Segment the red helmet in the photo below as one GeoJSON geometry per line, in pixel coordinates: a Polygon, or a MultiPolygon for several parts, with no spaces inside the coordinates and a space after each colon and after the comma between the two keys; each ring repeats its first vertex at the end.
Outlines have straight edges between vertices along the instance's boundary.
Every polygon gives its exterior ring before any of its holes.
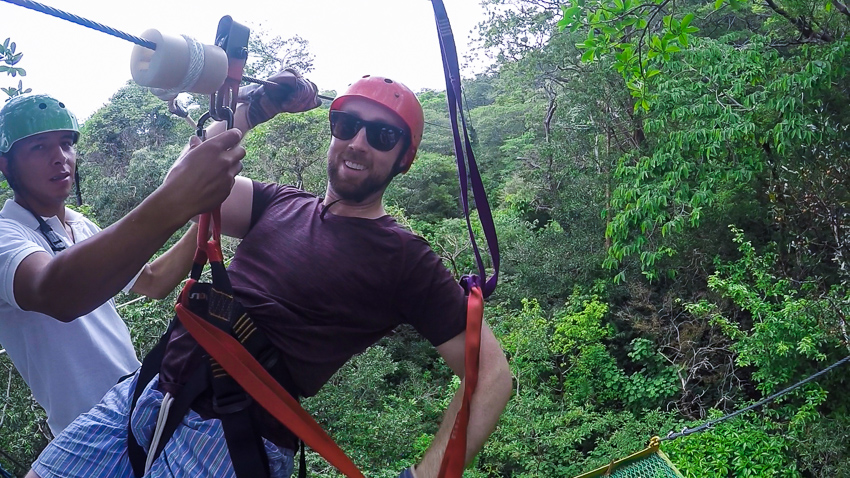
{"type": "Polygon", "coordinates": [[[341,95],[334,99],[330,107],[331,111],[341,109],[346,98],[355,97],[364,98],[387,108],[397,114],[407,127],[411,137],[411,142],[401,162],[401,172],[406,172],[412,163],[421,141],[424,128],[424,113],[421,105],[413,92],[405,85],[387,78],[365,75],[353,84],[341,95]]]}

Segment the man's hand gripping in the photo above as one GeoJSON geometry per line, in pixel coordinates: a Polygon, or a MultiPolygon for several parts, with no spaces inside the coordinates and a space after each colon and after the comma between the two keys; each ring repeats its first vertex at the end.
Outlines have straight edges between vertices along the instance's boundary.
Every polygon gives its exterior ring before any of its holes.
{"type": "Polygon", "coordinates": [[[249,129],[269,120],[278,114],[284,112],[293,113],[307,111],[321,105],[316,85],[303,77],[296,71],[292,69],[285,69],[268,78],[268,81],[279,86],[274,87],[266,85],[251,85],[240,88],[237,101],[248,105],[247,119],[249,129]]]}

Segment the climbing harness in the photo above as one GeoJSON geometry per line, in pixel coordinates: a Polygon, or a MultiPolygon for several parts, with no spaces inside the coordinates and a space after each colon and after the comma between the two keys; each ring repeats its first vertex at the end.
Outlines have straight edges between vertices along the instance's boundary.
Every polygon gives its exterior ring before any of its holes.
{"type": "MultiPolygon", "coordinates": [[[[256,402],[309,446],[348,477],[363,478],[362,474],[327,434],[287,391],[281,384],[287,382],[285,367],[278,367],[277,351],[234,298],[220,248],[220,214],[216,212],[200,216],[199,231],[207,231],[212,223],[212,238],[208,241],[199,233],[197,250],[190,278],[180,295],[176,309],[177,320],[173,321],[154,349],[146,357],[138,378],[138,384],[148,383],[158,371],[169,337],[179,321],[209,355],[209,362],[202,362],[170,406],[171,410],[157,434],[160,438],[147,457],[129,430],[130,458],[137,477],[144,474],[143,463],[153,461],[164,449],[165,444],[197,397],[212,384],[214,409],[220,418],[237,477],[268,477],[268,465],[259,431],[250,414],[250,405],[256,402]],[[200,282],[201,272],[208,261],[212,274],[212,283],[200,282]]],[[[137,384],[133,399],[136,404],[144,387],[137,384]]],[[[302,453],[302,465],[298,473],[306,473],[302,453]]]]}

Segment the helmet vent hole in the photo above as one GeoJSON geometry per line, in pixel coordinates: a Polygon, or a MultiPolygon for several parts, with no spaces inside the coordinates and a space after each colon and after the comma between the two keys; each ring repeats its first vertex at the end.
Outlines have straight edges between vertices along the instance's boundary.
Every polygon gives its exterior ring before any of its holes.
{"type": "Polygon", "coordinates": [[[46,109],[47,107],[48,106],[44,103],[41,103],[37,106],[41,109],[46,109]]]}
{"type": "Polygon", "coordinates": [[[385,84],[386,83],[391,84],[393,83],[393,80],[389,79],[384,79],[385,84]]]}
{"type": "Polygon", "coordinates": [[[58,103],[61,108],[65,108],[65,107],[64,103],[60,102],[58,103]]]}

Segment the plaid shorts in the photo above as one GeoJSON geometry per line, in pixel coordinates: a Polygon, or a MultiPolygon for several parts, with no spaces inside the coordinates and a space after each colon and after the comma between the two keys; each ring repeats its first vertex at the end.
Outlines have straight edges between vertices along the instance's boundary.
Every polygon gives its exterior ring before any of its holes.
{"type": "MultiPolygon", "coordinates": [[[[130,403],[137,379],[137,374],[113,387],[94,408],[80,416],[46,447],[33,465],[33,470],[42,478],[134,478],[127,452],[127,419],[130,403]]],[[[220,421],[216,419],[204,420],[194,411],[190,411],[184,418],[145,477],[149,478],[172,477],[235,477],[220,421]]],[[[156,389],[158,375],[142,393],[132,417],[133,432],[139,444],[147,451],[154,431],[163,394],[156,389]]],[[[279,448],[266,440],[265,447],[269,458],[271,478],[289,478],[293,470],[293,451],[279,448]]]]}

